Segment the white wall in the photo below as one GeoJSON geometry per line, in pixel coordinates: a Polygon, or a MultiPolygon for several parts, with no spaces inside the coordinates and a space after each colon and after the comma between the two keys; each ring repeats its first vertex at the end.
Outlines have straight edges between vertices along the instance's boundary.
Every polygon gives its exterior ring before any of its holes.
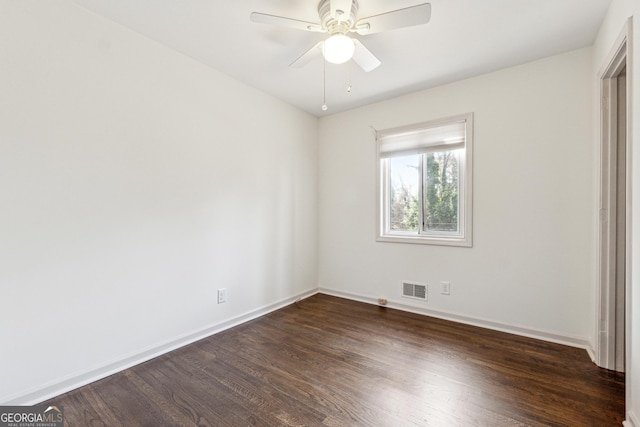
{"type": "MultiPolygon", "coordinates": [[[[598,79],[605,66],[605,62],[628,18],[632,18],[633,35],[631,45],[631,72],[628,76],[632,91],[631,106],[631,112],[633,116],[633,126],[629,143],[631,148],[631,168],[632,190],[631,201],[632,205],[631,232],[631,268],[632,272],[631,283],[626,283],[630,288],[630,297],[627,303],[630,310],[627,326],[631,332],[628,336],[632,339],[627,344],[626,395],[627,422],[629,426],[640,427],[640,341],[637,337],[640,330],[640,150],[638,146],[640,139],[638,124],[640,124],[640,67],[637,62],[640,57],[640,22],[636,18],[640,16],[640,0],[613,0],[595,43],[593,58],[594,91],[599,94],[598,79]]],[[[596,105],[594,112],[594,122],[599,123],[599,112],[596,105]]],[[[596,139],[600,133],[599,127],[595,133],[596,139]]]]}
{"type": "Polygon", "coordinates": [[[0,295],[0,403],[30,403],[153,353],[214,330],[217,325],[267,310],[317,288],[317,119],[66,1],[0,0],[0,295]],[[228,303],[216,305],[216,288],[228,288],[228,303]]]}
{"type": "Polygon", "coordinates": [[[519,332],[587,347],[593,343],[595,229],[592,104],[591,49],[583,49],[320,119],[320,257],[319,286],[326,291],[370,300],[385,296],[392,306],[402,304],[407,308],[519,332]],[[373,129],[384,129],[469,112],[474,112],[474,247],[464,248],[375,242],[375,163],[376,147],[373,129]],[[401,280],[411,280],[429,284],[429,302],[422,302],[401,298],[401,280]],[[441,281],[451,281],[451,296],[439,295],[437,284],[441,281]]]}

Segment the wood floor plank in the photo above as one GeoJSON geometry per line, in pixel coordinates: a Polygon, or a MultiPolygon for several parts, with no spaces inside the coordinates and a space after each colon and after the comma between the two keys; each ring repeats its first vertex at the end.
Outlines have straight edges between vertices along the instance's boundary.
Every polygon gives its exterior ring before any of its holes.
{"type": "Polygon", "coordinates": [[[624,416],[624,375],[596,368],[584,350],[319,294],[295,304],[53,399],[46,403],[64,406],[67,426],[365,426],[620,426],[624,416]]]}

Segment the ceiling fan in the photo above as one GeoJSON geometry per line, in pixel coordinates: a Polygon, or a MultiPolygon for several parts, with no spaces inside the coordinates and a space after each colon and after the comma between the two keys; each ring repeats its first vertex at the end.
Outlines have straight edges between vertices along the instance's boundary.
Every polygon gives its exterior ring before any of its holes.
{"type": "Polygon", "coordinates": [[[328,62],[340,64],[352,59],[366,72],[371,71],[381,65],[381,61],[357,39],[346,36],[350,32],[354,32],[360,35],[367,35],[400,28],[429,23],[431,12],[431,5],[426,3],[356,20],[359,7],[358,0],[321,0],[318,6],[319,24],[290,18],[254,12],[250,15],[252,22],[283,26],[306,31],[328,33],[329,37],[325,40],[316,44],[289,65],[291,67],[301,67],[322,54],[328,62]]]}

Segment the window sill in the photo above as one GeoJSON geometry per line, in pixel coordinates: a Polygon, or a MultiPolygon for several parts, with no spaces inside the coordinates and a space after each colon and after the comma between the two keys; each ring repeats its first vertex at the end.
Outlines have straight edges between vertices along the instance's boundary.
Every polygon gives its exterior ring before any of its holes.
{"type": "Polygon", "coordinates": [[[402,243],[415,244],[462,247],[472,247],[472,242],[470,238],[462,238],[458,237],[454,238],[417,236],[413,235],[384,235],[376,237],[376,242],[402,243]]]}

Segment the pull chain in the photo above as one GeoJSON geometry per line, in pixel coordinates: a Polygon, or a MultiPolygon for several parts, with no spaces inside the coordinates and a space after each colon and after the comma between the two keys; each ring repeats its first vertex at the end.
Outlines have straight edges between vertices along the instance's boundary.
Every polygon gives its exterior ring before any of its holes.
{"type": "Polygon", "coordinates": [[[326,111],[328,108],[326,104],[326,61],[323,57],[323,100],[322,111],[326,111]]]}

